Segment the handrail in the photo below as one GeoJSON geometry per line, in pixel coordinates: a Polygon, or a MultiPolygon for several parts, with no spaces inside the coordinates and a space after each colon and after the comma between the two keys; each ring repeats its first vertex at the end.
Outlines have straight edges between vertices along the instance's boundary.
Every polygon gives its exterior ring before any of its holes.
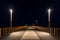
{"type": "MultiPolygon", "coordinates": [[[[10,27],[8,28],[0,28],[0,37],[3,37],[11,33],[11,28],[10,27]]],[[[20,26],[18,27],[12,27],[12,32],[13,32],[23,29],[27,28],[27,26],[20,26]]]]}
{"type": "MultiPolygon", "coordinates": [[[[53,36],[58,37],[59,37],[59,34],[60,28],[51,28],[39,26],[31,26],[41,31],[48,32],[52,34],[53,36]]],[[[11,33],[11,28],[0,28],[0,37],[3,37],[11,33]]],[[[23,29],[27,28],[29,26],[20,26],[18,27],[12,27],[12,32],[13,32],[23,29]]]]}
{"type": "Polygon", "coordinates": [[[48,32],[52,34],[53,36],[58,37],[59,37],[59,34],[60,28],[51,28],[39,26],[32,26],[35,28],[41,31],[48,32]]]}

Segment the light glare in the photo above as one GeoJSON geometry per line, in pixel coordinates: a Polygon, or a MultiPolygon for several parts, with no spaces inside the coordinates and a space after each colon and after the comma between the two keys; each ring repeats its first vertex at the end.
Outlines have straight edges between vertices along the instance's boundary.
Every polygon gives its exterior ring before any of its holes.
{"type": "Polygon", "coordinates": [[[48,12],[51,12],[51,9],[48,9],[48,12]]]}
{"type": "Polygon", "coordinates": [[[11,8],[10,10],[11,14],[13,11],[11,8]]]}

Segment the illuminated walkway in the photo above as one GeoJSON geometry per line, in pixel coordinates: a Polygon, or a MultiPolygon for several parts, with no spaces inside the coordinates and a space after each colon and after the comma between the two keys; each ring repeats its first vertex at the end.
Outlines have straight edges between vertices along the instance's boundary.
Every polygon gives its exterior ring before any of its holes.
{"type": "Polygon", "coordinates": [[[39,38],[33,30],[27,30],[24,34],[21,39],[32,39],[39,40],[39,38]]]}
{"type": "Polygon", "coordinates": [[[12,33],[8,36],[1,40],[55,40],[55,38],[48,33],[36,30],[21,30],[23,31],[14,32],[12,33]]]}

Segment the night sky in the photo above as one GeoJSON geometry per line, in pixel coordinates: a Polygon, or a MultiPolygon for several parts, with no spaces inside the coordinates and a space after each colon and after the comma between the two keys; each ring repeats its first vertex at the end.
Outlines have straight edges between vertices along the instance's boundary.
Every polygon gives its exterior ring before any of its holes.
{"type": "Polygon", "coordinates": [[[22,1],[12,0],[8,1],[4,0],[6,1],[2,0],[0,2],[0,27],[9,27],[10,23],[10,14],[9,9],[12,8],[13,10],[13,18],[12,25],[15,26],[21,26],[25,24],[29,25],[30,27],[33,23],[36,24],[35,20],[37,19],[38,22],[37,25],[42,26],[43,26],[47,27],[48,25],[48,11],[47,13],[48,8],[51,8],[52,9],[51,16],[51,27],[59,27],[60,29],[60,1],[56,0],[47,0],[33,1],[28,1],[24,0],[26,1],[22,1]]]}

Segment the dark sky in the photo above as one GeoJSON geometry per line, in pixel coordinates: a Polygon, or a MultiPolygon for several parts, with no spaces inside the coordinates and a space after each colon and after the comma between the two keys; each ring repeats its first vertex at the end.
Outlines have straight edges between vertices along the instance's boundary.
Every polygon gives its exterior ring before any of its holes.
{"type": "Polygon", "coordinates": [[[60,1],[56,0],[47,0],[33,1],[25,1],[27,0],[23,1],[19,1],[15,0],[6,1],[2,0],[1,2],[0,0],[0,27],[9,27],[10,23],[10,16],[9,12],[10,14],[9,9],[12,8],[13,10],[13,23],[12,21],[13,26],[20,26],[25,24],[30,25],[34,24],[32,23],[37,24],[35,22],[36,18],[38,20],[38,24],[36,25],[42,26],[46,26],[47,28],[48,24],[48,16],[47,9],[50,8],[52,9],[51,16],[51,27],[60,27],[60,9],[59,11],[60,7],[60,1]]]}

